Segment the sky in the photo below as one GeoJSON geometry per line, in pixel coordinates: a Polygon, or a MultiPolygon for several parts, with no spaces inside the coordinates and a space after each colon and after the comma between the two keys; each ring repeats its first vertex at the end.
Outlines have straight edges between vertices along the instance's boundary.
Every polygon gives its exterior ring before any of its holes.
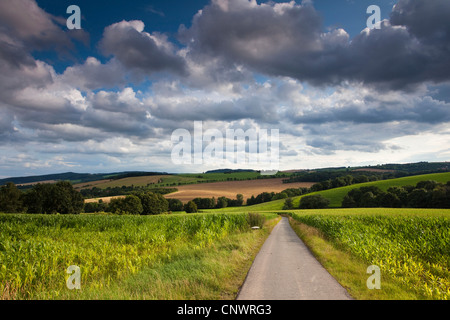
{"type": "Polygon", "coordinates": [[[176,144],[171,135],[180,128],[194,134],[195,123],[201,122],[204,130],[213,129],[224,134],[229,130],[279,130],[279,169],[284,170],[450,160],[450,1],[446,0],[321,0],[285,1],[211,0],[175,1],[0,0],[0,178],[66,172],[95,173],[125,171],[199,172],[222,168],[250,168],[244,163],[174,163],[172,153],[176,144]],[[77,5],[81,12],[81,29],[70,30],[65,23],[72,14],[66,12],[69,5],[77,5]],[[376,4],[381,10],[381,19],[376,28],[369,28],[367,8],[376,4]]]}

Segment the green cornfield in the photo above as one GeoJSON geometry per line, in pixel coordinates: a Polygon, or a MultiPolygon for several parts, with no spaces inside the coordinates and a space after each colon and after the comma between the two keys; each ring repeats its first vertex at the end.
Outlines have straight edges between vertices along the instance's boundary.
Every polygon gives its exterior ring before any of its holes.
{"type": "Polygon", "coordinates": [[[170,260],[182,249],[199,249],[218,239],[240,232],[250,231],[248,214],[208,214],[145,216],[70,215],[10,215],[2,214],[0,218],[0,299],[57,299],[67,292],[66,281],[70,275],[65,272],[70,265],[77,265],[81,271],[81,281],[85,287],[101,289],[117,279],[134,274],[144,267],[170,260]]]}
{"type": "Polygon", "coordinates": [[[349,214],[341,213],[321,214],[319,210],[312,214],[302,212],[290,214],[295,220],[318,229],[329,239],[337,245],[370,264],[380,266],[381,273],[397,279],[409,290],[414,290],[427,299],[441,299],[446,300],[450,298],[450,216],[427,214],[423,215],[415,214],[388,214],[400,211],[385,209],[387,214],[373,214],[357,213],[356,209],[348,210],[349,214]]]}

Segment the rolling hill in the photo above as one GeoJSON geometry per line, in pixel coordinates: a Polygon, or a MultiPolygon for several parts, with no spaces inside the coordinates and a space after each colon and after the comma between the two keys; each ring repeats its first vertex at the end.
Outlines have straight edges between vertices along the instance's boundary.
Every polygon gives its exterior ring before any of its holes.
{"type": "MultiPolygon", "coordinates": [[[[385,192],[389,187],[398,186],[413,185],[415,186],[418,182],[426,180],[432,180],[443,183],[450,181],[450,172],[446,172],[444,173],[440,173],[410,176],[401,178],[385,180],[356,184],[348,186],[326,190],[311,193],[293,198],[294,202],[294,208],[298,208],[301,198],[308,195],[319,194],[330,200],[329,208],[340,208],[343,199],[348,192],[353,189],[365,186],[376,186],[385,192]]],[[[284,199],[282,199],[246,207],[242,207],[218,209],[218,210],[230,212],[237,211],[273,211],[282,210],[284,203],[284,199]]]]}

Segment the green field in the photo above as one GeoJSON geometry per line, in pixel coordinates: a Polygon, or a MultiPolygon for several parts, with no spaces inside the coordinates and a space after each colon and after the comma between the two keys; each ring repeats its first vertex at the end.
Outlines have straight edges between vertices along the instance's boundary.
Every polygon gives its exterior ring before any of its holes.
{"type": "MultiPolygon", "coordinates": [[[[413,185],[415,186],[418,182],[426,180],[432,180],[443,183],[450,181],[450,172],[445,173],[431,174],[413,176],[394,179],[376,181],[358,184],[337,188],[315,192],[293,198],[294,204],[294,208],[298,208],[301,198],[308,195],[319,194],[330,200],[329,208],[340,208],[343,198],[347,195],[350,190],[366,186],[376,186],[385,192],[389,187],[398,186],[413,185]]],[[[244,208],[229,208],[221,209],[222,212],[234,212],[245,211],[249,212],[258,211],[271,211],[282,210],[284,202],[284,199],[249,206],[244,208]]],[[[286,184],[286,188],[289,188],[289,184],[286,184]]]]}
{"type": "Polygon", "coordinates": [[[437,182],[445,183],[450,180],[450,172],[445,173],[430,174],[413,176],[394,179],[384,180],[365,183],[357,184],[349,186],[317,192],[326,198],[330,200],[330,207],[340,207],[343,199],[348,192],[353,189],[362,187],[367,186],[375,186],[379,187],[382,191],[386,191],[390,187],[400,186],[411,185],[415,186],[418,182],[428,180],[433,180],[437,182]]]}
{"type": "MultiPolygon", "coordinates": [[[[278,214],[288,214],[297,224],[294,228],[330,273],[348,289],[351,295],[357,299],[450,299],[450,209],[411,209],[361,208],[351,209],[297,210],[281,211],[284,199],[251,206],[206,210],[202,213],[149,216],[89,215],[52,215],[0,214],[0,299],[234,299],[258,250],[268,235],[278,214]],[[383,275],[383,290],[369,291],[365,286],[367,265],[378,265],[383,275]],[[66,287],[67,269],[72,264],[81,268],[82,290],[70,290],[66,287]],[[264,228],[255,232],[250,227],[256,224],[249,217],[265,217],[268,221],[264,228]]],[[[414,185],[423,180],[450,181],[450,173],[443,173],[372,182],[316,192],[331,200],[332,206],[339,206],[342,199],[352,188],[374,185],[385,191],[391,186],[414,185]]],[[[296,207],[301,197],[295,197],[296,207]]]]}
{"type": "MultiPolygon", "coordinates": [[[[81,183],[76,186],[79,188],[89,188],[96,187],[102,189],[126,186],[137,186],[144,187],[151,183],[151,187],[157,188],[162,187],[173,187],[179,185],[193,184],[211,182],[215,182],[235,180],[247,180],[256,179],[261,176],[259,172],[233,172],[231,173],[208,173],[186,174],[161,175],[129,177],[115,180],[105,181],[100,181],[100,183],[93,182],[81,183]],[[158,182],[159,178],[163,181],[158,182]]],[[[288,173],[280,173],[273,176],[268,176],[265,178],[279,178],[291,175],[288,173]]]]}
{"type": "MultiPolygon", "coordinates": [[[[254,256],[268,234],[266,228],[257,233],[250,229],[252,223],[247,214],[208,214],[144,216],[76,215],[29,215],[21,214],[9,215],[1,214],[0,219],[0,299],[108,299],[112,298],[127,299],[206,299],[233,298],[242,282],[254,256]],[[82,290],[69,290],[66,286],[66,269],[72,265],[80,266],[82,290]]],[[[267,215],[269,219],[277,215],[267,215]]]]}
{"type": "MultiPolygon", "coordinates": [[[[375,208],[359,209],[299,210],[288,213],[297,221],[319,230],[326,240],[332,243],[342,254],[348,253],[350,258],[362,262],[364,269],[359,266],[359,271],[364,271],[366,266],[375,265],[380,268],[382,277],[381,298],[386,299],[439,299],[446,300],[450,299],[450,209],[395,209],[375,208]]],[[[368,291],[365,287],[365,281],[356,281],[350,278],[358,272],[353,265],[351,269],[336,271],[335,277],[342,283],[348,287],[350,292],[357,298],[367,298],[368,291]]],[[[329,263],[331,270],[336,268],[332,266],[337,264],[344,266],[349,258],[334,254],[338,259],[329,263]]],[[[325,252],[323,259],[327,261],[331,253],[325,252]]],[[[309,243],[313,251],[321,251],[309,243]]],[[[363,272],[363,280],[369,276],[363,272]]]]}
{"type": "MultiPolygon", "coordinates": [[[[271,223],[261,230],[252,232],[249,227],[254,224],[247,213],[221,213],[217,209],[215,213],[148,216],[85,215],[46,215],[0,214],[0,299],[234,299],[257,252],[271,230],[277,212],[260,213],[271,223]],[[66,268],[75,264],[81,268],[81,290],[68,290],[66,268]]],[[[323,243],[328,243],[335,251],[320,249],[314,241],[305,241],[312,251],[335,278],[357,299],[450,299],[450,209],[409,209],[353,208],[348,209],[298,210],[278,212],[292,216],[297,222],[320,231],[323,243]],[[382,290],[367,290],[365,268],[369,265],[378,265],[382,273],[382,290]],[[359,263],[348,265],[353,259],[359,263]]]]}

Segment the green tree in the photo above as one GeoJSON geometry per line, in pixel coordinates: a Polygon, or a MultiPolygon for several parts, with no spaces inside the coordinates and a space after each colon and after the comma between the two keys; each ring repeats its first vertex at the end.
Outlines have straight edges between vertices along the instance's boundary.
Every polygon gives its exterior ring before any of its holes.
{"type": "Polygon", "coordinates": [[[369,192],[366,192],[362,195],[358,204],[359,207],[364,207],[368,208],[373,207],[378,207],[378,205],[376,197],[372,192],[368,191],[369,192]]]}
{"type": "Polygon", "coordinates": [[[430,180],[426,180],[428,181],[421,181],[417,183],[416,188],[419,189],[423,188],[424,189],[428,191],[430,191],[437,187],[438,183],[436,181],[430,180]]]}
{"type": "Polygon", "coordinates": [[[168,199],[168,204],[170,212],[171,211],[183,211],[183,203],[178,199],[168,199]]]}
{"type": "Polygon", "coordinates": [[[346,186],[347,184],[346,180],[342,177],[338,177],[332,180],[332,187],[335,188],[346,186]]]}
{"type": "Polygon", "coordinates": [[[283,192],[279,192],[281,193],[277,193],[272,197],[272,201],[281,199],[285,199],[289,197],[288,196],[287,193],[283,192]]]}
{"type": "Polygon", "coordinates": [[[311,195],[309,196],[301,197],[299,209],[322,209],[327,208],[330,202],[329,200],[320,195],[311,195]]]}
{"type": "Polygon", "coordinates": [[[55,211],[61,214],[79,214],[83,211],[84,205],[84,200],[83,196],[79,192],[75,190],[70,182],[66,181],[60,181],[55,184],[50,193],[53,198],[51,202],[55,211]]]}
{"type": "Polygon", "coordinates": [[[214,197],[212,198],[202,198],[198,197],[192,200],[196,204],[198,209],[212,209],[216,207],[216,201],[214,197]]]}
{"type": "Polygon", "coordinates": [[[0,212],[11,213],[16,213],[24,211],[23,202],[23,196],[22,192],[18,189],[14,183],[10,182],[0,188],[0,212]]]}
{"type": "Polygon", "coordinates": [[[237,202],[237,206],[242,206],[244,203],[244,198],[242,194],[237,194],[236,197],[237,202]]]}
{"type": "Polygon", "coordinates": [[[408,196],[407,203],[408,207],[415,208],[427,208],[428,206],[428,201],[429,195],[427,191],[425,189],[421,188],[422,189],[416,189],[409,193],[408,196]]]}
{"type": "Polygon", "coordinates": [[[57,213],[64,214],[78,214],[82,212],[84,207],[84,200],[82,195],[74,189],[71,183],[66,181],[61,181],[54,184],[36,184],[24,197],[24,203],[27,208],[28,213],[53,214],[57,213]]]}
{"type": "Polygon", "coordinates": [[[86,213],[90,213],[103,212],[107,210],[107,204],[105,203],[100,199],[100,201],[98,202],[91,202],[85,203],[84,208],[84,212],[86,213]]]}
{"type": "Polygon", "coordinates": [[[344,197],[344,198],[341,205],[342,208],[353,208],[357,207],[357,204],[355,200],[348,194],[344,197]]]}
{"type": "Polygon", "coordinates": [[[108,207],[108,211],[117,214],[141,214],[143,211],[143,207],[140,198],[135,195],[129,195],[124,198],[120,198],[112,199],[108,207]]]}
{"type": "Polygon", "coordinates": [[[378,206],[382,207],[393,208],[398,208],[402,207],[402,202],[396,194],[387,192],[377,196],[377,198],[378,206]]]}
{"type": "Polygon", "coordinates": [[[226,208],[228,206],[228,202],[226,197],[220,197],[217,199],[217,203],[216,207],[219,208],[226,208]]]}
{"type": "Polygon", "coordinates": [[[194,201],[190,200],[192,201],[190,201],[184,205],[184,211],[186,211],[186,213],[194,213],[198,212],[197,206],[194,201]]]}
{"type": "Polygon", "coordinates": [[[246,202],[248,206],[251,205],[257,204],[256,203],[256,199],[254,195],[251,196],[251,197],[247,199],[247,202],[246,202]]]}
{"type": "Polygon", "coordinates": [[[150,192],[145,193],[141,193],[137,195],[141,202],[143,209],[141,214],[146,215],[155,215],[163,213],[169,211],[169,202],[161,194],[157,194],[150,192]]]}
{"type": "Polygon", "coordinates": [[[447,186],[441,186],[436,188],[432,191],[431,200],[431,207],[436,208],[450,208],[450,186],[445,185],[447,186]]]}
{"type": "Polygon", "coordinates": [[[291,198],[286,198],[282,209],[284,210],[288,210],[293,209],[294,205],[293,204],[293,199],[291,198]]]}
{"type": "Polygon", "coordinates": [[[27,209],[27,213],[37,214],[41,214],[45,213],[47,206],[48,208],[47,200],[50,196],[51,185],[47,184],[38,184],[33,186],[33,188],[27,192],[24,196],[24,205],[27,209]]]}
{"type": "Polygon", "coordinates": [[[353,178],[353,183],[362,183],[369,182],[369,178],[365,175],[359,175],[353,178]]]}
{"type": "Polygon", "coordinates": [[[407,203],[408,193],[403,187],[399,187],[395,186],[397,187],[392,187],[388,188],[387,192],[392,194],[396,195],[401,202],[402,206],[407,206],[407,203]]]}

